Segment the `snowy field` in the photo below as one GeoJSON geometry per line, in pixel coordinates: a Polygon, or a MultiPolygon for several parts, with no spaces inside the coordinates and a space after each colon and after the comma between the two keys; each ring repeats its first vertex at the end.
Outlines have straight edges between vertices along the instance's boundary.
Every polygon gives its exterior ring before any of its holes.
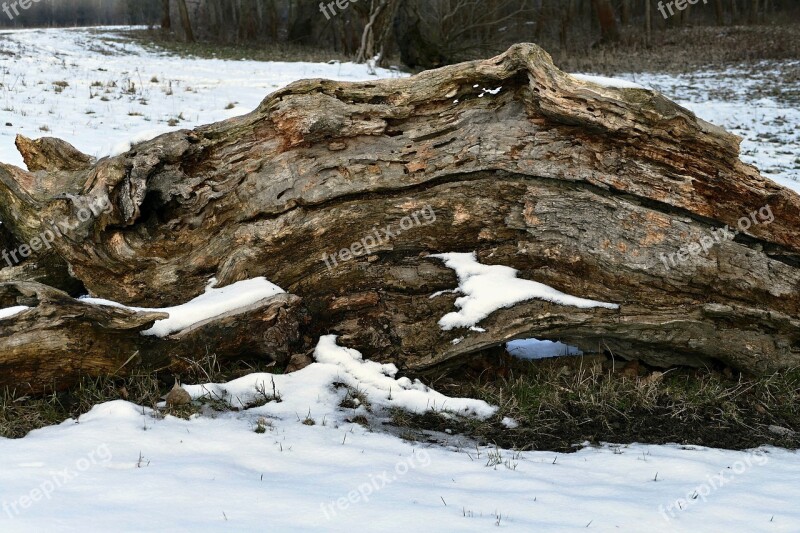
{"type": "MultiPolygon", "coordinates": [[[[411,531],[487,531],[497,527],[511,531],[800,531],[800,456],[794,451],[769,448],[740,452],[676,445],[629,445],[581,446],[576,453],[525,452],[479,447],[464,438],[444,433],[431,436],[441,444],[406,441],[384,426],[391,407],[487,417],[495,410],[483,402],[445,397],[417,382],[395,377],[396,368],[363,360],[358,352],[337,345],[333,337],[321,338],[311,366],[290,375],[253,374],[230,383],[185,386],[192,397],[205,402],[204,412],[187,421],[121,401],[99,405],[79,419],[35,431],[20,440],[0,439],[0,531],[411,531]],[[218,411],[210,407],[222,403],[233,409],[218,411]]],[[[304,76],[354,80],[375,78],[362,66],[347,64],[263,63],[245,61],[181,60],[116,41],[102,42],[86,31],[10,31],[0,34],[3,106],[0,124],[0,161],[22,164],[13,144],[14,135],[61,137],[96,157],[124,149],[131,139],[218,120],[252,110],[269,92],[304,76]]],[[[707,119],[744,136],[744,159],[757,165],[767,176],[796,186],[800,163],[800,109],[788,99],[763,97],[739,71],[697,73],[692,79],[662,76],[624,76],[628,80],[655,87],[707,119]]],[[[483,281],[497,279],[537,298],[571,299],[515,278],[513,272],[480,266],[461,253],[441,257],[458,272],[465,305],[442,318],[444,327],[468,327],[506,301],[485,302],[483,281]]],[[[213,289],[182,311],[198,320],[223,293],[213,289]]],[[[256,290],[280,291],[262,279],[256,290]]],[[[528,344],[519,348],[530,358],[538,353],[528,344]]],[[[614,304],[584,301],[572,304],[592,306],[614,304]]],[[[556,356],[564,347],[545,346],[556,356]]]]}
{"type": "MultiPolygon", "coordinates": [[[[0,32],[0,161],[22,166],[22,160],[13,143],[15,135],[20,133],[28,137],[54,136],[66,140],[85,153],[97,157],[124,152],[129,148],[129,140],[142,141],[165,132],[214,122],[252,111],[266,95],[298,79],[319,78],[356,81],[375,79],[364,66],[337,62],[330,64],[210,60],[189,60],[169,55],[152,53],[137,45],[121,41],[113,33],[79,30],[25,30],[0,32]]],[[[388,77],[400,74],[378,69],[377,75],[388,77]]]]}

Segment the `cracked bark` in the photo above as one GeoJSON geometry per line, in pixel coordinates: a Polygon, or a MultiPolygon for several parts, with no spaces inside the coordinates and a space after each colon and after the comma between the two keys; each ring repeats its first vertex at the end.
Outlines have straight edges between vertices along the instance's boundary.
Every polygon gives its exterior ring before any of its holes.
{"type": "Polygon", "coordinates": [[[163,338],[141,334],[158,320],[168,318],[168,313],[156,311],[139,311],[115,307],[94,305],[72,298],[62,291],[34,282],[0,283],[0,308],[26,306],[30,308],[16,315],[0,319],[0,387],[8,387],[15,395],[32,394],[63,389],[76,384],[79,378],[86,375],[126,375],[135,369],[181,371],[193,363],[202,363],[209,354],[209,347],[221,364],[246,356],[250,360],[288,362],[290,356],[300,350],[308,350],[308,340],[298,336],[305,316],[299,296],[280,294],[248,306],[193,325],[163,338]]]}
{"type": "MultiPolygon", "coordinates": [[[[366,355],[417,372],[444,363],[458,364],[466,355],[519,338],[558,339],[590,351],[603,350],[660,365],[705,363],[716,359],[748,372],[770,372],[800,363],[800,198],[739,161],[739,139],[654,92],[601,86],[561,73],[541,49],[525,43],[493,59],[450,66],[408,78],[357,83],[305,79],[268,96],[252,113],[216,124],[170,133],[77,170],[63,162],[76,157],[45,157],[35,173],[0,165],[0,215],[20,242],[38,233],[49,218],[72,217],[82,207],[107,197],[113,209],[81,223],[71,235],[52,243],[57,254],[92,294],[130,304],[154,307],[182,303],[201,293],[212,275],[223,285],[262,275],[300,298],[312,321],[301,328],[304,338],[331,332],[366,355]],[[582,310],[533,300],[499,311],[479,324],[488,331],[441,330],[436,321],[454,308],[455,295],[429,296],[457,286],[455,274],[429,254],[454,251],[476,251],[481,262],[516,267],[520,275],[573,295],[620,304],[620,310],[582,310]],[[404,232],[365,255],[327,269],[323,258],[429,204],[437,222],[404,232]],[[716,230],[768,205],[775,218],[669,268],[662,259],[716,230]]],[[[28,142],[28,151],[44,151],[28,142]]]]}

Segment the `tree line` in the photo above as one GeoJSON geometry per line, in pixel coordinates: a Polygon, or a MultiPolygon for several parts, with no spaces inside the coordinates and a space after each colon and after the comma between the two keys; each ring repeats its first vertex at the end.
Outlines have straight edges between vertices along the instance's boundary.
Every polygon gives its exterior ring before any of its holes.
{"type": "Polygon", "coordinates": [[[159,0],[3,0],[0,15],[0,27],[8,28],[35,27],[58,27],[112,25],[145,25],[157,23],[163,6],[159,0]]]}
{"type": "Polygon", "coordinates": [[[654,31],[689,25],[751,25],[800,19],[800,3],[795,0],[690,0],[636,0],[175,0],[41,0],[12,20],[0,16],[0,26],[78,26],[102,24],[155,24],[181,39],[217,43],[255,45],[270,43],[286,43],[325,48],[364,62],[385,63],[388,57],[398,53],[403,63],[413,68],[428,68],[501,51],[514,42],[534,41],[551,50],[579,50],[605,43],[612,43],[633,35],[648,39],[654,31]]]}

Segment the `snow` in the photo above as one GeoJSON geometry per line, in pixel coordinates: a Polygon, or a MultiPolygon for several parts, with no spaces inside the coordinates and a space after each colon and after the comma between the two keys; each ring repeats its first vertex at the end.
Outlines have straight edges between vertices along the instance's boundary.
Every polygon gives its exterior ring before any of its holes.
{"type": "Polygon", "coordinates": [[[583,355],[582,351],[575,347],[558,342],[546,340],[528,339],[517,340],[507,343],[506,348],[509,354],[522,359],[536,359],[565,356],[583,355]]]}
{"type": "Polygon", "coordinates": [[[0,309],[0,319],[9,318],[21,313],[31,307],[25,306],[15,306],[7,308],[0,309]]]}
{"type": "Polygon", "coordinates": [[[145,335],[164,337],[188,328],[198,323],[251,305],[285,291],[262,277],[252,279],[241,281],[222,288],[214,288],[217,282],[215,278],[211,279],[204,293],[186,303],[172,307],[158,308],[129,307],[109,300],[89,297],[80,297],[82,301],[89,304],[119,307],[137,311],[153,311],[169,313],[169,318],[156,321],[150,329],[141,332],[145,335]]]}
{"type": "MultiPolygon", "coordinates": [[[[406,377],[395,379],[398,370],[395,365],[363,360],[361,353],[355,350],[337,345],[335,335],[327,335],[320,338],[314,354],[317,364],[313,365],[314,371],[305,371],[306,375],[316,372],[314,385],[308,383],[303,396],[292,395],[287,403],[271,404],[263,413],[276,416],[285,411],[305,414],[307,406],[310,414],[315,414],[318,408],[327,409],[328,403],[337,404],[334,397],[329,395],[327,403],[318,404],[324,399],[319,392],[328,389],[332,383],[338,383],[348,386],[366,396],[373,407],[398,408],[417,413],[432,411],[482,418],[488,418],[496,412],[496,408],[480,400],[449,398],[427,387],[418,380],[413,381],[406,377]]],[[[184,387],[193,397],[198,398],[207,395],[238,407],[258,398],[257,389],[270,390],[272,380],[279,384],[286,382],[290,384],[303,377],[298,372],[284,376],[275,376],[271,374],[252,374],[229,383],[191,386],[184,387]]]]}
{"type": "Polygon", "coordinates": [[[114,28],[92,29],[52,30],[48,29],[0,31],[0,161],[24,167],[13,141],[16,134],[20,133],[28,137],[54,136],[66,140],[85,153],[97,157],[121,153],[134,144],[163,133],[210,123],[250,112],[269,94],[296,80],[307,78],[359,81],[403,75],[386,69],[375,69],[375,74],[370,74],[366,65],[335,62],[331,63],[232,61],[212,59],[187,59],[153,51],[132,43],[119,41],[114,28]],[[62,89],[53,84],[63,81],[69,84],[62,89]]]}
{"type": "Polygon", "coordinates": [[[623,79],[583,74],[571,74],[572,77],[581,81],[592,83],[606,87],[635,89],[648,89],[640,84],[623,79]]]}
{"type": "Polygon", "coordinates": [[[459,279],[459,290],[464,296],[457,298],[455,304],[459,311],[449,313],[440,319],[439,323],[443,330],[474,326],[497,310],[510,307],[518,303],[533,299],[539,299],[566,306],[573,306],[579,308],[588,308],[601,307],[611,309],[619,309],[617,304],[601,302],[569,295],[538,282],[517,278],[517,270],[510,267],[499,265],[484,265],[478,262],[475,253],[454,253],[436,254],[431,256],[443,260],[447,266],[455,271],[459,279]]]}
{"type": "MultiPolygon", "coordinates": [[[[364,407],[340,408],[347,391],[333,383],[359,378],[349,365],[362,365],[357,354],[339,349],[328,339],[321,342],[317,353],[323,360],[289,375],[254,374],[227,384],[185,387],[195,399],[204,396],[231,402],[240,411],[206,411],[189,419],[154,416],[152,410],[122,401],[103,403],[78,419],[35,431],[20,440],[0,439],[0,529],[5,532],[94,530],[133,531],[362,531],[485,531],[498,525],[508,531],[561,531],[586,528],[604,531],[798,531],[800,458],[796,452],[770,448],[739,452],[675,445],[644,445],[584,447],[572,454],[549,452],[515,452],[476,445],[458,436],[444,434],[446,445],[406,441],[379,429],[387,413],[379,412],[371,430],[351,421],[355,415],[373,416],[364,407]],[[274,389],[282,401],[253,402],[274,389]]],[[[364,367],[365,391],[378,377],[376,368],[364,367]]],[[[379,388],[376,404],[388,405],[379,388]]]]}

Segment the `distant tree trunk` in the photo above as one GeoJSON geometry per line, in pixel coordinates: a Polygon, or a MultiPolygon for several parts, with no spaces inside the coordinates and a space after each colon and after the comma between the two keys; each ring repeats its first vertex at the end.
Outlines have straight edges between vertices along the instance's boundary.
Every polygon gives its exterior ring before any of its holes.
{"type": "Polygon", "coordinates": [[[162,30],[169,31],[171,30],[170,3],[170,0],[162,0],[162,13],[161,26],[162,30]]]}
{"type": "Polygon", "coordinates": [[[652,29],[652,21],[651,0],[645,0],[645,19],[646,39],[646,43],[649,47],[651,43],[652,29]]]}
{"type": "Polygon", "coordinates": [[[376,56],[381,45],[376,40],[376,34],[382,34],[381,28],[376,28],[379,18],[388,5],[389,0],[372,0],[369,13],[369,18],[364,28],[360,46],[356,60],[357,63],[364,63],[376,56]]]}
{"type": "Polygon", "coordinates": [[[278,11],[274,0],[270,0],[268,5],[269,27],[269,31],[272,42],[278,42],[278,11]]]}
{"type": "Polygon", "coordinates": [[[679,22],[682,27],[689,19],[690,14],[692,5],[686,5],[685,9],[681,11],[680,10],[679,22]]]}
{"type": "Polygon", "coordinates": [[[575,14],[575,0],[568,0],[567,3],[566,9],[561,21],[560,33],[559,33],[561,48],[565,50],[567,49],[567,39],[569,28],[571,27],[575,14]]]}
{"type": "Polygon", "coordinates": [[[759,21],[759,0],[751,0],[751,4],[749,18],[749,22],[752,24],[757,24],[759,21]]]}
{"type": "Polygon", "coordinates": [[[592,5],[594,8],[601,31],[601,38],[603,42],[613,42],[619,40],[619,30],[613,8],[609,0],[592,0],[592,5]]]}
{"type": "Polygon", "coordinates": [[[631,0],[622,0],[621,19],[622,25],[626,25],[630,24],[631,16],[631,0]]]}
{"type": "Polygon", "coordinates": [[[723,0],[715,0],[715,9],[716,21],[717,25],[724,25],[724,11],[723,0]]]}
{"type": "Polygon", "coordinates": [[[421,30],[421,17],[414,2],[402,1],[393,22],[395,37],[400,53],[401,61],[410,68],[432,68],[441,66],[445,61],[440,46],[421,30]]]}
{"type": "Polygon", "coordinates": [[[309,44],[313,42],[314,28],[314,20],[321,15],[319,10],[310,2],[304,2],[292,3],[292,8],[289,16],[288,35],[288,40],[293,43],[302,44],[309,44]]]}
{"type": "Polygon", "coordinates": [[[539,40],[544,27],[547,21],[547,7],[546,0],[541,0],[541,5],[539,13],[537,17],[534,34],[536,39],[539,40]]]}
{"type": "Polygon", "coordinates": [[[181,22],[185,37],[186,41],[190,42],[194,42],[194,35],[192,29],[191,22],[186,4],[186,0],[177,0],[177,2],[180,14],[181,22]]]}

